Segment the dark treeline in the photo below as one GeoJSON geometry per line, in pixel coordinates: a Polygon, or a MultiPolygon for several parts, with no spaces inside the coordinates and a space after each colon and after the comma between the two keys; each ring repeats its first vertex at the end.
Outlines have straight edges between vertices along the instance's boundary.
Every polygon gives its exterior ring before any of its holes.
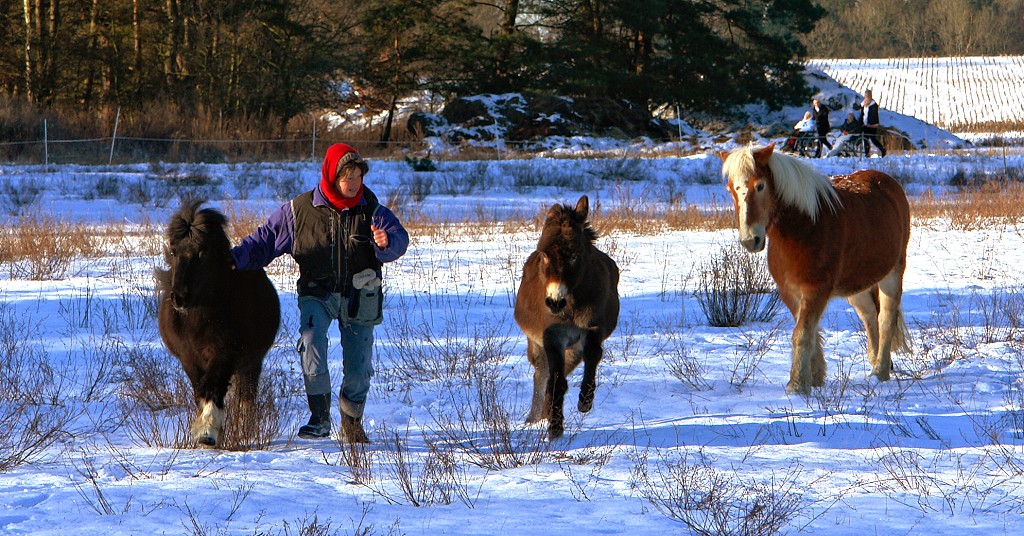
{"type": "Polygon", "coordinates": [[[441,98],[485,92],[531,91],[568,96],[625,99],[653,107],[667,104],[688,110],[717,111],[757,99],[776,105],[807,98],[800,65],[806,50],[800,40],[824,13],[809,0],[489,0],[0,0],[0,108],[29,105],[35,110],[92,116],[120,108],[126,129],[143,121],[156,130],[157,118],[175,125],[168,134],[197,135],[187,122],[201,117],[210,132],[237,130],[253,123],[283,136],[292,120],[313,111],[356,104],[373,111],[394,111],[397,99],[425,90],[441,98]]]}
{"type": "Polygon", "coordinates": [[[761,100],[775,106],[808,98],[800,62],[807,57],[873,57],[1021,53],[1022,0],[233,0],[0,0],[0,141],[17,138],[17,115],[47,114],[63,126],[77,122],[76,134],[90,135],[87,124],[109,125],[114,110],[120,110],[123,133],[159,137],[289,135],[296,121],[322,110],[356,106],[375,112],[396,111],[396,101],[423,90],[443,101],[453,96],[528,91],[556,95],[629,100],[649,107],[678,106],[688,113],[728,111],[739,104],[761,100]]]}
{"type": "Polygon", "coordinates": [[[805,40],[810,57],[825,58],[947,57],[1024,54],[1024,0],[816,0],[817,4],[825,9],[827,14],[805,40]]]}

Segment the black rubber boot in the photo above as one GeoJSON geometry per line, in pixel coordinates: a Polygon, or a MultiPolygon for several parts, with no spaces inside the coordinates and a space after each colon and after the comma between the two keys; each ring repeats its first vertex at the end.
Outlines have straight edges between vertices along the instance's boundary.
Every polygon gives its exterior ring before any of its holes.
{"type": "Polygon", "coordinates": [[[341,432],[343,436],[349,443],[368,444],[370,443],[361,423],[361,418],[352,417],[342,412],[341,432]]]}
{"type": "Polygon", "coordinates": [[[331,399],[331,393],[326,393],[328,394],[307,396],[308,403],[311,414],[308,424],[301,426],[297,432],[298,437],[306,439],[321,438],[326,437],[330,434],[331,428],[331,419],[330,415],[331,399]]]}

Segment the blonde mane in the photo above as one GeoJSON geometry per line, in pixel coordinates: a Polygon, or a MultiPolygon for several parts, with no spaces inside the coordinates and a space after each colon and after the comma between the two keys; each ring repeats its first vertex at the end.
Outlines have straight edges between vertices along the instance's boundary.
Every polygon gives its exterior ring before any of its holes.
{"type": "MultiPolygon", "coordinates": [[[[777,151],[773,151],[768,166],[774,178],[774,187],[776,195],[781,203],[794,207],[806,214],[815,222],[821,209],[821,201],[834,213],[842,205],[830,178],[825,174],[818,171],[804,161],[777,151]]],[[[732,151],[724,163],[722,173],[729,181],[734,177],[749,177],[755,173],[754,152],[763,148],[751,146],[732,151]]]]}

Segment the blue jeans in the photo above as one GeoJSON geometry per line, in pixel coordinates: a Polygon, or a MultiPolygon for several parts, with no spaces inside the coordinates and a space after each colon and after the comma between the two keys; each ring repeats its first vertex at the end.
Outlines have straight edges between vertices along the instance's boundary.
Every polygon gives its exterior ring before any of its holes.
{"type": "Polygon", "coordinates": [[[300,355],[306,393],[310,396],[329,394],[331,390],[331,382],[328,367],[328,329],[334,320],[338,322],[342,348],[343,368],[343,377],[339,400],[341,411],[353,417],[362,417],[373,374],[372,355],[374,336],[374,327],[355,324],[348,321],[346,305],[339,294],[331,294],[324,298],[300,296],[298,302],[300,313],[299,339],[297,349],[300,355]]]}

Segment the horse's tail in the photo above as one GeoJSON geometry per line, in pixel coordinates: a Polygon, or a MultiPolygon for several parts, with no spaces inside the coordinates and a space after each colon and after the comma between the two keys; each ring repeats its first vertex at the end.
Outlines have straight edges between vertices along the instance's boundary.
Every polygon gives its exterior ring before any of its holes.
{"type": "Polygon", "coordinates": [[[897,310],[896,330],[893,335],[892,344],[892,351],[905,355],[912,353],[913,349],[913,341],[909,331],[905,322],[905,318],[901,306],[897,310]]]}

